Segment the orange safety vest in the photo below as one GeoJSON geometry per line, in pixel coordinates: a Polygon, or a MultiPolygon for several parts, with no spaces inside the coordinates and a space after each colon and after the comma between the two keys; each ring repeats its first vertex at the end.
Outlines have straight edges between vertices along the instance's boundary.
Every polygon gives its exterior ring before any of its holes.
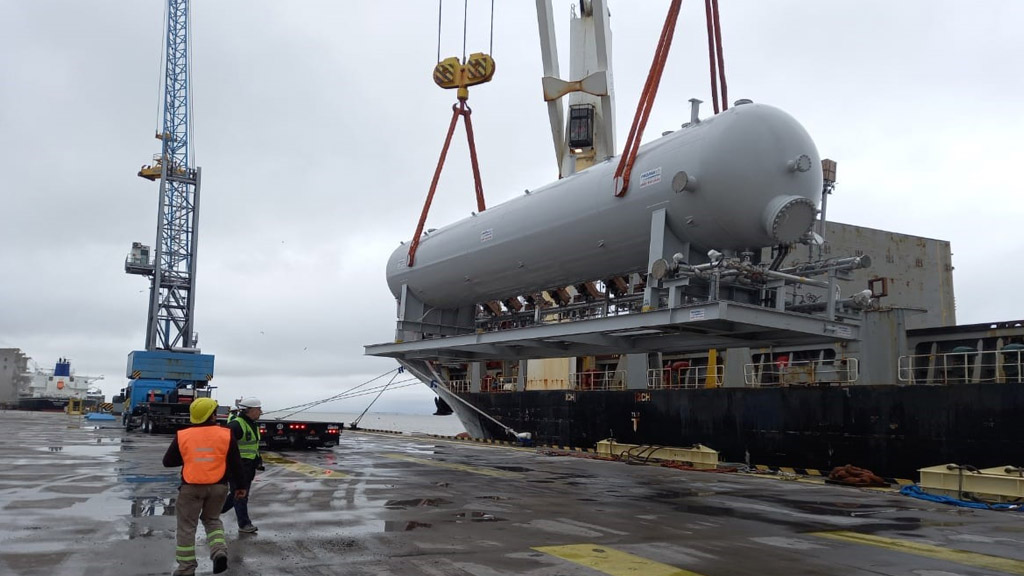
{"type": "Polygon", "coordinates": [[[177,432],[177,440],[184,464],[182,474],[184,481],[190,484],[215,484],[221,482],[225,475],[227,466],[227,456],[232,438],[230,430],[221,426],[211,425],[191,427],[177,432]]]}

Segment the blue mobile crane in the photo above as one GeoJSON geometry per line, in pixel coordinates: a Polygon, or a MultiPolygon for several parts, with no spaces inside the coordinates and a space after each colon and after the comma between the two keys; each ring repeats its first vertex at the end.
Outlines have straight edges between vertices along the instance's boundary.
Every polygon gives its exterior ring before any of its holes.
{"type": "Polygon", "coordinates": [[[161,152],[138,172],[139,177],[159,182],[159,205],[155,249],[151,255],[150,247],[135,241],[125,263],[125,272],[145,276],[151,280],[145,348],[128,354],[126,376],[131,380],[119,397],[124,403],[122,422],[127,431],[138,428],[146,432],[173,431],[188,423],[188,405],[197,397],[210,396],[215,356],[200,353],[194,328],[195,286],[201,170],[191,164],[190,117],[189,0],[168,0],[163,69],[162,128],[155,135],[161,142],[161,152]]]}

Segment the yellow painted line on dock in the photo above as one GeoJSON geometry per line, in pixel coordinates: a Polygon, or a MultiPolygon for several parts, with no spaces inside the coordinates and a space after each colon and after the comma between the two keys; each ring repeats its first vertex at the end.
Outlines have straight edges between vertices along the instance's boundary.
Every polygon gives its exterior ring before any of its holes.
{"type": "Polygon", "coordinates": [[[276,453],[268,452],[263,452],[261,455],[264,461],[307,476],[315,478],[324,478],[328,477],[341,478],[347,477],[347,475],[341,472],[291,460],[286,458],[276,453]]]}
{"type": "Polygon", "coordinates": [[[401,454],[391,453],[382,455],[386,457],[435,467],[437,467],[502,478],[516,478],[521,476],[521,474],[512,472],[494,469],[434,460],[418,458],[401,454]]]}
{"type": "Polygon", "coordinates": [[[1009,574],[1024,575],[1024,561],[942,547],[938,546],[859,533],[844,531],[812,533],[816,536],[856,544],[864,544],[886,549],[955,563],[967,566],[993,570],[1009,574]]]}
{"type": "Polygon", "coordinates": [[[644,558],[607,547],[594,544],[578,544],[576,545],[535,547],[533,549],[598,571],[613,576],[701,576],[700,574],[653,561],[644,558]]]}

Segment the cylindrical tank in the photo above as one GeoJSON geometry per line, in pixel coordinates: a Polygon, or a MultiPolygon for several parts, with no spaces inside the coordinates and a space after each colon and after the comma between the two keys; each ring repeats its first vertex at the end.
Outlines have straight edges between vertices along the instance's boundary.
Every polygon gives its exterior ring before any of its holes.
{"type": "Polygon", "coordinates": [[[669,230],[681,240],[702,249],[743,250],[796,241],[811,228],[822,191],[822,165],[814,143],[802,126],[786,113],[774,107],[754,103],[741,105],[640,147],[628,191],[622,198],[615,197],[613,175],[619,159],[615,158],[427,234],[420,240],[413,267],[406,266],[409,244],[403,243],[389,258],[386,281],[397,299],[404,283],[419,300],[433,307],[451,308],[640,271],[648,266],[652,212],[665,208],[669,230]]]}

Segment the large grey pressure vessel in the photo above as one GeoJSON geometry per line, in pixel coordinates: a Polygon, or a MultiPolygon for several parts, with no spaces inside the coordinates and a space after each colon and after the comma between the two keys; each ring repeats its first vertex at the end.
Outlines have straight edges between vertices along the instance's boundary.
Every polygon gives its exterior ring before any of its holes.
{"type": "Polygon", "coordinates": [[[626,195],[615,198],[613,176],[619,157],[612,159],[422,236],[412,268],[407,266],[408,242],[396,248],[387,265],[387,283],[397,299],[405,283],[415,297],[431,307],[450,308],[516,296],[637,271],[645,272],[649,258],[652,212],[664,207],[670,231],[680,240],[700,249],[742,250],[798,241],[812,226],[822,189],[822,169],[816,147],[804,128],[788,114],[768,105],[745,103],[640,147],[626,195]]]}

